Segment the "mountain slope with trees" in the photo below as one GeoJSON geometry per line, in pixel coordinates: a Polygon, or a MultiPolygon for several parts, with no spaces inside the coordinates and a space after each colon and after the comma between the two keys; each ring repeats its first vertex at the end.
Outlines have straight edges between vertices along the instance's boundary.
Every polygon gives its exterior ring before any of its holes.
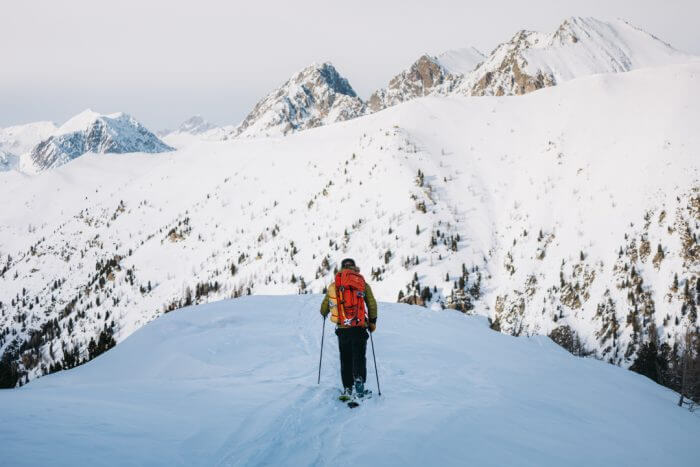
{"type": "Polygon", "coordinates": [[[686,331],[697,329],[700,203],[697,156],[700,140],[693,123],[700,120],[700,101],[690,90],[699,87],[699,63],[584,78],[516,98],[475,99],[460,97],[417,99],[374,114],[285,137],[196,143],[164,154],[86,155],[56,169],[30,177],[14,172],[0,173],[0,350],[4,385],[14,385],[87,360],[97,350],[121,341],[150,320],[182,306],[244,295],[323,292],[342,256],[355,256],[380,300],[423,304],[432,309],[447,308],[489,316],[495,329],[514,335],[551,335],[578,353],[587,353],[625,368],[634,365],[641,350],[656,349],[672,371],[656,380],[672,386],[686,331]]]}

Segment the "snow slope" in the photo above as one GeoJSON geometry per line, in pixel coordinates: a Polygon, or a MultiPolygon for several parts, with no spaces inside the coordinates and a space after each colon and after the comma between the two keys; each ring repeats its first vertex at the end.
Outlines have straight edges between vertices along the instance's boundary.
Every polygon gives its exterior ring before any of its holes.
{"type": "Polygon", "coordinates": [[[380,300],[396,301],[399,296],[439,309],[447,305],[490,316],[507,333],[547,334],[568,325],[598,357],[628,367],[641,343],[654,337],[673,345],[684,328],[697,325],[700,213],[699,152],[700,62],[583,78],[516,98],[420,98],[368,116],[280,138],[241,139],[221,142],[199,142],[175,152],[102,157],[87,155],[39,176],[0,173],[0,349],[31,378],[44,374],[74,348],[84,359],[88,342],[107,326],[119,342],[166,310],[191,301],[198,303],[247,294],[282,294],[322,290],[332,279],[333,269],[343,256],[355,256],[380,300]]]}
{"type": "MultiPolygon", "coordinates": [[[[179,310],[150,323],[113,350],[76,369],[52,375],[18,389],[0,391],[1,435],[4,461],[11,465],[120,465],[227,465],[448,466],[477,465],[562,466],[620,465],[681,467],[698,465],[694,439],[700,430],[700,417],[675,406],[676,394],[644,377],[595,360],[573,357],[545,337],[515,338],[491,331],[483,318],[467,317],[455,311],[431,312],[421,307],[380,303],[379,329],[374,335],[382,393],[352,411],[338,401],[339,371],[336,337],[327,325],[320,387],[316,383],[322,324],[318,311],[321,296],[313,296],[249,297],[179,310]]],[[[368,386],[377,392],[369,345],[368,386]]]]}
{"type": "Polygon", "coordinates": [[[486,57],[486,56],[477,49],[473,47],[467,47],[463,48],[445,51],[437,55],[436,59],[445,69],[454,74],[466,74],[474,70],[486,57]]]}

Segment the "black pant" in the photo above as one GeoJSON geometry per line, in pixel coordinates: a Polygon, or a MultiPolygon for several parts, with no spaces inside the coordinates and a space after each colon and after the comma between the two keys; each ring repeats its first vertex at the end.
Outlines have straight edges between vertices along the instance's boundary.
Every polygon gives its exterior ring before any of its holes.
{"type": "Polygon", "coordinates": [[[337,328],[335,332],[338,337],[341,368],[341,377],[344,388],[349,389],[353,387],[354,381],[359,379],[364,383],[366,379],[366,344],[369,336],[365,328],[356,327],[350,328],[337,328]]]}

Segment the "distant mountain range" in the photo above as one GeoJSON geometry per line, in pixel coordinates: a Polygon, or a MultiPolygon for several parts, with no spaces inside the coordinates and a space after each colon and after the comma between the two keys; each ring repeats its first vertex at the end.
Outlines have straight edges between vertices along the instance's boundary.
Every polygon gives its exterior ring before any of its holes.
{"type": "Polygon", "coordinates": [[[279,136],[363,116],[419,97],[440,95],[493,96],[520,95],[590,74],[624,72],[639,68],[684,62],[691,58],[657,38],[621,20],[606,22],[591,18],[573,17],[566,19],[552,34],[521,30],[486,56],[474,48],[457,49],[434,56],[423,54],[410,66],[392,78],[385,87],[376,91],[365,101],[359,97],[350,84],[331,63],[314,64],[303,69],[259,101],[241,124],[219,127],[198,116],[187,119],[177,130],[160,132],[163,141],[127,114],[102,115],[91,111],[81,113],[59,128],[47,121],[0,129],[0,171],[18,168],[31,172],[59,166],[85,153],[162,152],[185,146],[196,140],[216,141],[244,137],[279,136]]]}
{"type": "MultiPolygon", "coordinates": [[[[623,72],[646,67],[681,63],[691,58],[650,34],[621,20],[608,22],[590,18],[573,17],[566,19],[552,34],[523,30],[519,31],[508,41],[501,44],[486,56],[474,48],[457,49],[434,56],[423,54],[409,67],[392,78],[385,88],[377,90],[365,102],[357,95],[347,80],[329,63],[311,65],[295,75],[260,101],[240,125],[214,131],[209,127],[205,139],[286,135],[290,133],[362,116],[420,97],[435,95],[499,96],[523,94],[590,74],[623,72]]],[[[199,130],[188,131],[185,123],[178,133],[199,134],[199,130]]]]}
{"type": "Polygon", "coordinates": [[[132,117],[123,113],[104,115],[88,109],[69,120],[60,127],[56,127],[53,123],[41,122],[1,129],[5,164],[0,159],[0,169],[6,170],[19,168],[28,172],[35,172],[58,167],[88,152],[99,154],[144,152],[153,153],[170,151],[174,149],[164,143],[160,139],[132,117]]]}

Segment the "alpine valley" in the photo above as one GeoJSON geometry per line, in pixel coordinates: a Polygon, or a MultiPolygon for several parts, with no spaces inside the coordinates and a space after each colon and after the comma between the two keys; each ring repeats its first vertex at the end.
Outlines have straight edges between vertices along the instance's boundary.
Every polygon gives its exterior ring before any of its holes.
{"type": "Polygon", "coordinates": [[[241,124],[218,127],[196,117],[161,139],[127,114],[103,115],[87,110],[60,126],[43,122],[0,129],[0,386],[10,387],[90,360],[161,315],[181,307],[245,295],[322,293],[343,256],[355,257],[379,300],[487,316],[493,329],[513,335],[548,335],[572,352],[630,368],[650,348],[672,361],[686,333],[698,328],[697,308],[700,301],[700,93],[700,61],[625,22],[569,17],[552,33],[521,31],[487,55],[470,47],[421,57],[364,101],[331,63],[309,65],[262,99],[241,124]]]}

